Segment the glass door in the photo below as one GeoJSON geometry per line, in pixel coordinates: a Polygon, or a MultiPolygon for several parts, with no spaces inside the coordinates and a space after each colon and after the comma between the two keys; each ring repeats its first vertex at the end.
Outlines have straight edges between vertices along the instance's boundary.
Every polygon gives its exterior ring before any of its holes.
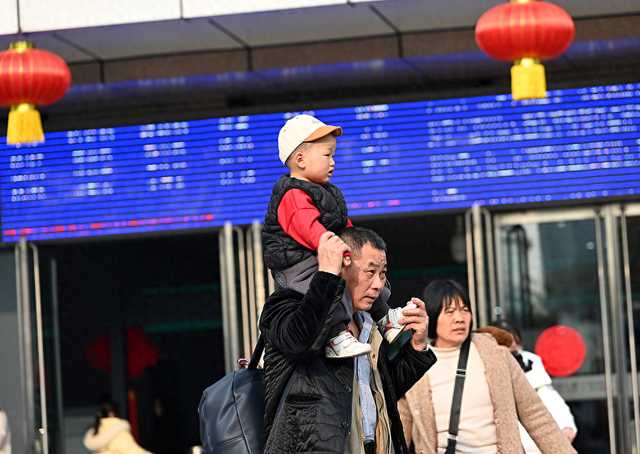
{"type": "Polygon", "coordinates": [[[634,453],[638,453],[638,448],[640,441],[640,396],[637,366],[639,360],[640,348],[638,344],[640,333],[640,204],[620,205],[620,247],[622,252],[623,296],[627,307],[626,316],[627,330],[629,337],[629,358],[632,380],[632,391],[635,397],[632,416],[632,430],[631,434],[634,453]]]}
{"type": "Polygon", "coordinates": [[[498,290],[498,302],[491,309],[491,318],[510,318],[522,328],[523,348],[533,352],[540,335],[547,329],[558,324],[576,330],[583,342],[586,352],[584,359],[571,373],[559,373],[553,382],[572,410],[579,432],[573,446],[581,453],[637,453],[636,442],[637,377],[635,363],[637,352],[634,333],[640,310],[638,294],[640,290],[640,209],[610,205],[605,207],[536,211],[498,215],[493,218],[498,290]]]}
{"type": "Polygon", "coordinates": [[[36,245],[23,240],[16,246],[16,265],[21,359],[22,392],[24,415],[24,432],[27,437],[25,451],[30,454],[64,454],[64,433],[63,422],[57,300],[56,295],[56,266],[54,258],[41,255],[36,245]]]}

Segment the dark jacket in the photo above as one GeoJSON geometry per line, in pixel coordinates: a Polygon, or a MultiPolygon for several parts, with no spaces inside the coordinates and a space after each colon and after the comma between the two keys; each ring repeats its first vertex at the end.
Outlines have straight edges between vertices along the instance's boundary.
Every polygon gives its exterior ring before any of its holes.
{"type": "MultiPolygon", "coordinates": [[[[320,271],[315,273],[307,293],[303,295],[290,289],[279,290],[270,296],[264,307],[260,322],[260,328],[265,339],[265,414],[263,434],[264,453],[343,453],[350,430],[352,391],[354,376],[354,359],[325,359],[324,346],[334,310],[340,303],[346,282],[338,276],[320,271]],[[293,372],[293,381],[278,415],[278,407],[285,388],[293,372]]],[[[397,408],[397,401],[437,361],[433,352],[416,352],[408,341],[391,361],[382,347],[378,356],[378,364],[384,385],[393,442],[397,454],[408,453],[397,408]]]]}
{"type": "Polygon", "coordinates": [[[284,232],[278,221],[278,208],[283,197],[291,189],[300,189],[310,196],[314,205],[321,214],[319,221],[328,231],[337,232],[347,226],[348,220],[348,210],[344,197],[338,188],[330,183],[316,183],[292,178],[288,175],[282,175],[274,185],[271,198],[268,206],[262,231],[262,239],[265,262],[268,268],[274,270],[284,270],[316,254],[316,252],[304,247],[284,232]]]}

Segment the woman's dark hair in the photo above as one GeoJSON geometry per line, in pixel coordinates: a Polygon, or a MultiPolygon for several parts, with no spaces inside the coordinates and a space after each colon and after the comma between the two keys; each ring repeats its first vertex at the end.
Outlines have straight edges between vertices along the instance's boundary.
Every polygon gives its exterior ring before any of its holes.
{"type": "MultiPolygon", "coordinates": [[[[463,287],[458,283],[449,279],[437,280],[430,283],[425,290],[423,299],[425,303],[425,307],[429,318],[428,335],[429,339],[437,339],[436,331],[438,318],[443,308],[449,308],[452,304],[457,305],[458,301],[471,312],[471,305],[467,294],[463,287]]],[[[473,323],[471,323],[470,330],[471,331],[473,323]]]]}
{"type": "Polygon", "coordinates": [[[121,406],[117,403],[113,401],[108,400],[103,402],[102,402],[99,410],[96,414],[95,422],[93,427],[95,436],[98,432],[101,418],[107,418],[111,412],[118,418],[122,417],[122,410],[121,406]]]}
{"type": "Polygon", "coordinates": [[[490,325],[504,330],[511,334],[517,344],[521,344],[522,337],[521,332],[519,328],[516,323],[511,320],[505,319],[495,320],[490,323],[490,325]]]}

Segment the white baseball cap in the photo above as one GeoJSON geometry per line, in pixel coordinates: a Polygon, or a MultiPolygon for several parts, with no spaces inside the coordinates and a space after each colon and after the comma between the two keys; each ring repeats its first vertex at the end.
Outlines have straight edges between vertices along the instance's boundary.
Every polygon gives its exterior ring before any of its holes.
{"type": "Polygon", "coordinates": [[[306,114],[302,114],[289,119],[281,129],[278,138],[279,156],[283,164],[298,146],[304,142],[311,142],[332,133],[336,137],[342,136],[342,128],[338,126],[333,126],[327,125],[314,117],[306,114]]]}

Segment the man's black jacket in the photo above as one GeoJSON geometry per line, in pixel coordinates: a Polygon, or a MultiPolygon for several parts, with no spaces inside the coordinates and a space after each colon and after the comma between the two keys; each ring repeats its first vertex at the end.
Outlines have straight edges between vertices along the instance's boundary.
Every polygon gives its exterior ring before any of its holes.
{"type": "MultiPolygon", "coordinates": [[[[271,295],[264,307],[260,322],[260,328],[265,339],[265,409],[263,444],[265,453],[343,453],[350,429],[354,359],[325,359],[324,348],[334,312],[345,290],[345,281],[337,275],[317,271],[305,296],[288,288],[280,290],[271,295]],[[285,387],[295,369],[293,381],[278,415],[278,407],[285,387]]],[[[396,454],[408,453],[396,402],[437,361],[433,352],[416,352],[408,341],[392,360],[388,359],[383,345],[379,350],[378,365],[384,385],[392,437],[396,454]]]]}

